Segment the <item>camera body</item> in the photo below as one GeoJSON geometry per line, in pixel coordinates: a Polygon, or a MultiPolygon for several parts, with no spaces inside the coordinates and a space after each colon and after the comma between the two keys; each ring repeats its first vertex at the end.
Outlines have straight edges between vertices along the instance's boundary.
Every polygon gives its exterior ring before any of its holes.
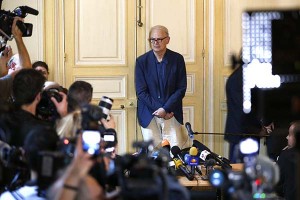
{"type": "Polygon", "coordinates": [[[51,99],[51,97],[53,97],[58,101],[56,102],[61,102],[62,100],[62,96],[58,93],[62,90],[59,88],[51,88],[47,90],[44,90],[41,95],[41,100],[37,106],[37,114],[40,119],[53,122],[59,117],[59,115],[54,104],[51,99]]]}
{"type": "Polygon", "coordinates": [[[2,141],[0,141],[0,193],[2,192],[4,188],[6,188],[10,190],[13,190],[21,186],[29,179],[30,175],[30,171],[22,148],[18,147],[11,146],[6,143],[2,141]]]}
{"type": "Polygon", "coordinates": [[[24,156],[24,153],[22,149],[23,148],[11,146],[4,142],[0,141],[0,161],[3,165],[3,166],[11,168],[27,168],[26,160],[24,156]]]}
{"type": "Polygon", "coordinates": [[[102,148],[103,149],[107,152],[112,152],[117,143],[117,136],[115,130],[111,129],[105,129],[102,124],[99,123],[100,120],[104,118],[105,119],[108,115],[103,113],[103,108],[102,108],[98,106],[89,104],[83,107],[81,112],[82,116],[82,127],[83,150],[89,152],[94,155],[94,153],[99,154],[99,150],[98,149],[102,148]],[[99,146],[94,143],[97,142],[103,146],[99,146]]]}
{"type": "MultiPolygon", "coordinates": [[[[0,10],[0,34],[4,39],[5,41],[10,40],[12,40],[12,32],[11,32],[14,19],[14,17],[19,17],[24,18],[28,15],[26,14],[38,15],[38,11],[30,7],[26,6],[20,6],[11,11],[0,10]]],[[[23,34],[23,37],[30,37],[32,34],[33,25],[29,23],[24,23],[21,21],[17,21],[17,25],[23,34]]]]}

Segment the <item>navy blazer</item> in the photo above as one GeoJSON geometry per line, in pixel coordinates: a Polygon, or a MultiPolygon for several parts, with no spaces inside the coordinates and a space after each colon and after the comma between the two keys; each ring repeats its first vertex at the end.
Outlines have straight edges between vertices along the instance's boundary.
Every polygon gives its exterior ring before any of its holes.
{"type": "Polygon", "coordinates": [[[166,82],[164,90],[164,95],[160,95],[160,90],[157,70],[156,65],[157,60],[152,50],[148,52],[137,58],[136,62],[135,71],[135,85],[137,97],[137,114],[140,125],[144,128],[148,126],[153,117],[152,113],[158,109],[162,107],[167,113],[173,112],[176,119],[179,123],[183,124],[183,119],[182,100],[185,95],[187,85],[186,70],[184,59],[182,55],[176,52],[167,49],[163,59],[167,61],[166,68],[166,82]]]}

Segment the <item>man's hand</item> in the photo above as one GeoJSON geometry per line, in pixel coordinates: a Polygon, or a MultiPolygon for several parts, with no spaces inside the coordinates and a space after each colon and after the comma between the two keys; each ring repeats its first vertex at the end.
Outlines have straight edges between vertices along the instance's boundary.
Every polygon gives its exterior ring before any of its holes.
{"type": "MultiPolygon", "coordinates": [[[[27,49],[22,38],[23,34],[17,25],[17,22],[18,20],[23,22],[23,19],[19,17],[14,17],[14,20],[12,26],[12,33],[15,39],[18,50],[19,58],[19,60],[21,68],[32,68],[30,57],[28,53],[27,49]]],[[[12,74],[13,77],[17,72],[13,73],[12,74]]]]}
{"type": "Polygon", "coordinates": [[[165,117],[167,113],[166,112],[163,108],[159,108],[159,109],[152,113],[152,115],[154,115],[160,118],[164,118],[165,117]]]}
{"type": "Polygon", "coordinates": [[[23,34],[17,25],[17,21],[23,21],[21,22],[25,21],[21,18],[19,17],[14,17],[14,20],[12,26],[12,33],[15,39],[18,40],[22,39],[22,36],[23,34]]]}
{"type": "Polygon", "coordinates": [[[107,120],[103,118],[100,120],[103,125],[105,129],[109,129],[110,128],[115,129],[115,121],[112,115],[108,115],[110,116],[109,120],[107,120]]]}
{"type": "Polygon", "coordinates": [[[174,115],[174,113],[172,111],[171,113],[167,113],[164,118],[166,120],[167,120],[171,119],[174,115]]]}
{"type": "Polygon", "coordinates": [[[63,117],[67,115],[68,114],[67,110],[68,104],[67,99],[67,95],[65,93],[61,92],[59,92],[60,96],[61,94],[62,100],[63,101],[59,102],[53,97],[51,97],[51,100],[54,104],[57,110],[57,111],[61,117],[63,117]]]}

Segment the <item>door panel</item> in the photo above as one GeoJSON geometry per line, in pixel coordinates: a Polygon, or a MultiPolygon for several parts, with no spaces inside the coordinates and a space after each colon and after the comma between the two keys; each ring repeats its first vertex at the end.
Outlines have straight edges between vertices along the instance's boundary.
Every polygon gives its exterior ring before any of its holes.
{"type": "Polygon", "coordinates": [[[83,80],[92,84],[94,90],[93,95],[93,103],[97,105],[103,95],[114,99],[113,107],[111,112],[114,117],[116,122],[119,141],[118,149],[120,154],[124,153],[130,150],[131,144],[135,139],[135,130],[136,124],[135,115],[135,94],[133,84],[134,56],[134,32],[135,27],[134,18],[134,6],[133,1],[119,0],[91,0],[87,1],[81,0],[65,0],[65,45],[66,59],[65,58],[66,83],[68,87],[74,80],[83,80]]]}

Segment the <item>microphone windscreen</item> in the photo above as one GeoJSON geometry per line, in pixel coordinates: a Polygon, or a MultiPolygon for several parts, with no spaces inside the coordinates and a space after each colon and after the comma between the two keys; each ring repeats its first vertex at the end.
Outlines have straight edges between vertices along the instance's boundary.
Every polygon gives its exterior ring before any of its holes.
{"type": "Polygon", "coordinates": [[[178,157],[178,155],[180,152],[181,151],[179,147],[177,146],[173,146],[171,149],[171,153],[176,157],[178,157]]]}
{"type": "Polygon", "coordinates": [[[191,125],[188,121],[187,123],[186,121],[185,126],[187,129],[191,129],[191,125]]]}
{"type": "Polygon", "coordinates": [[[167,139],[163,139],[161,143],[161,146],[164,147],[170,147],[170,144],[168,140],[167,139]]]}
{"type": "Polygon", "coordinates": [[[185,154],[184,157],[184,162],[187,163],[189,162],[191,155],[189,154],[185,154]]]}
{"type": "Polygon", "coordinates": [[[198,152],[197,148],[195,147],[191,147],[189,151],[189,154],[192,156],[197,156],[198,152]]]}

